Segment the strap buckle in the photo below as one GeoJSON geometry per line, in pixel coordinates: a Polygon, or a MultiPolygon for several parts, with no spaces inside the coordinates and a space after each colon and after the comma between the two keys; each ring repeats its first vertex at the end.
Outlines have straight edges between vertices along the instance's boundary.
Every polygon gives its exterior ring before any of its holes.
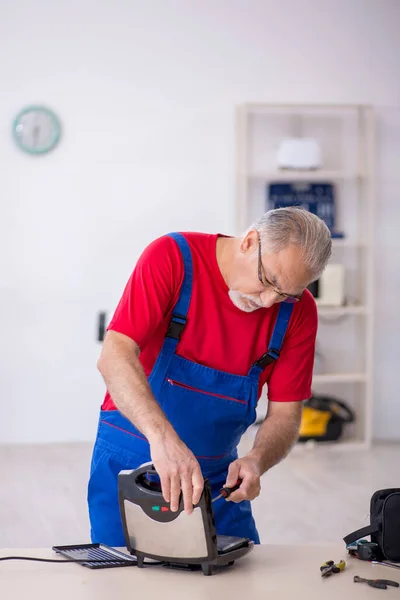
{"type": "Polygon", "coordinates": [[[257,366],[263,369],[268,365],[270,364],[279,358],[280,354],[280,353],[277,349],[271,348],[266,352],[255,362],[253,366],[257,366]]]}
{"type": "Polygon", "coordinates": [[[186,317],[178,314],[174,313],[171,318],[166,335],[167,337],[179,340],[185,327],[186,323],[186,317]]]}

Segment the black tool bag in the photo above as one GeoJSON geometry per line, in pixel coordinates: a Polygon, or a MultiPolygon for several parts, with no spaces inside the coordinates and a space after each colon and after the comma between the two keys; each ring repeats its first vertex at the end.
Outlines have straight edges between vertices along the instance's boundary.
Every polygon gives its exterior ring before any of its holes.
{"type": "Polygon", "coordinates": [[[376,543],[379,549],[381,556],[377,559],[393,562],[400,562],[400,488],[377,490],[371,498],[370,507],[370,525],[354,532],[348,535],[344,538],[344,542],[348,545],[370,534],[372,543],[376,543]]]}

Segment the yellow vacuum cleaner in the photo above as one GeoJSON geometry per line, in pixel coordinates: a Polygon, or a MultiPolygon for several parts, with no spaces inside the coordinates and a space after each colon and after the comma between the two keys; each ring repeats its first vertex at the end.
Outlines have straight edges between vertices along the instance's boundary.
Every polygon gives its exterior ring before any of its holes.
{"type": "Polygon", "coordinates": [[[298,442],[305,442],[311,440],[322,442],[327,441],[336,441],[342,436],[344,424],[353,422],[355,418],[353,411],[343,402],[334,397],[318,395],[314,395],[304,403],[298,442]]]}

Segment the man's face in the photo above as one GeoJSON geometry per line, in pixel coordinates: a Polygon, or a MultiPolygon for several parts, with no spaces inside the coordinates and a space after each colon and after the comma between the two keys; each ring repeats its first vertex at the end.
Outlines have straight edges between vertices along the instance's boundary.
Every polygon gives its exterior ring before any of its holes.
{"type": "Polygon", "coordinates": [[[233,276],[229,296],[233,303],[240,309],[246,312],[251,312],[261,308],[266,308],[283,301],[290,302],[295,302],[299,301],[304,290],[311,281],[311,277],[304,265],[301,256],[300,250],[297,246],[291,245],[276,253],[266,253],[262,254],[261,243],[257,232],[250,232],[242,244],[242,259],[237,274],[233,276]]]}

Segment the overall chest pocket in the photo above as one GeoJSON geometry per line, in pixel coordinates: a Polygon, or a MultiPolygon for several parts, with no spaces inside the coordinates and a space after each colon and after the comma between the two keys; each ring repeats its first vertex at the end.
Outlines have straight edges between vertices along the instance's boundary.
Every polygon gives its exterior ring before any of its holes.
{"type": "Polygon", "coordinates": [[[246,396],[245,390],[238,384],[237,390],[232,390],[232,386],[225,391],[224,386],[212,386],[205,381],[202,386],[197,378],[193,384],[186,376],[184,381],[180,378],[171,376],[166,378],[161,390],[160,405],[181,439],[189,446],[196,456],[207,457],[222,456],[236,447],[252,419],[252,404],[246,396]]]}
{"type": "Polygon", "coordinates": [[[210,396],[224,400],[227,400],[243,404],[247,404],[247,401],[226,395],[211,391],[203,390],[170,378],[167,378],[167,382],[172,386],[176,386],[196,393],[210,396]]]}

